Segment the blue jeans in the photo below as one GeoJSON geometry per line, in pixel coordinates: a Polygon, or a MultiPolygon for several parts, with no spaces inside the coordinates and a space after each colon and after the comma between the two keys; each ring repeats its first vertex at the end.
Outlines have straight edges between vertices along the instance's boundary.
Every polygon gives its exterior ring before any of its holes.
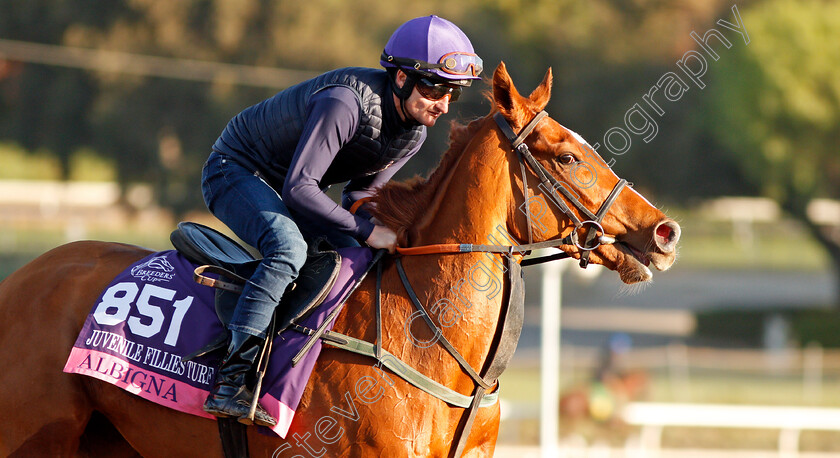
{"type": "Polygon", "coordinates": [[[202,193],[209,210],[241,239],[258,250],[263,258],[241,293],[229,327],[233,331],[239,331],[264,338],[275,308],[286,289],[297,276],[306,259],[307,243],[290,212],[276,191],[260,178],[241,165],[224,155],[214,152],[209,156],[202,173],[202,193]]]}

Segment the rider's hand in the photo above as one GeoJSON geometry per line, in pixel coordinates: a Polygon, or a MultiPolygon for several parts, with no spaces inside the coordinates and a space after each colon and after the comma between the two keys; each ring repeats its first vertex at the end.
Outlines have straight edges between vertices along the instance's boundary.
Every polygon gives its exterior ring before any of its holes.
{"type": "Polygon", "coordinates": [[[379,249],[387,249],[389,253],[393,254],[395,250],[397,241],[397,234],[388,227],[380,225],[375,225],[373,231],[367,239],[366,242],[371,247],[379,249]]]}

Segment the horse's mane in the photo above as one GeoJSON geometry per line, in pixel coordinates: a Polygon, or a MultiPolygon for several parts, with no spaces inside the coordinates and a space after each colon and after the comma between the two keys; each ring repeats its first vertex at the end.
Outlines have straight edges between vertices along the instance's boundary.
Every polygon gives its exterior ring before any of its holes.
{"type": "Polygon", "coordinates": [[[430,208],[435,191],[444,180],[463,152],[467,145],[486,117],[474,119],[466,125],[461,124],[453,120],[450,125],[449,146],[437,166],[425,180],[417,175],[405,181],[393,181],[386,184],[377,191],[372,200],[375,205],[370,213],[399,235],[401,244],[407,243],[406,236],[408,229],[416,223],[420,217],[435,209],[430,208]]]}

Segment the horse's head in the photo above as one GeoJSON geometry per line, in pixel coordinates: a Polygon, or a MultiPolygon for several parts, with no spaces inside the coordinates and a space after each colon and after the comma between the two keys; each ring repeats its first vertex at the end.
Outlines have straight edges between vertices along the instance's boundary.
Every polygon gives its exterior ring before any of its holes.
{"type": "MultiPolygon", "coordinates": [[[[495,70],[492,85],[495,107],[516,134],[533,126],[533,130],[523,140],[534,161],[521,160],[528,166],[520,167],[518,158],[511,161],[510,174],[521,191],[528,190],[528,204],[523,206],[521,201],[512,203],[510,232],[522,239],[528,240],[530,231],[534,241],[551,239],[577,232],[578,238],[575,244],[564,245],[560,248],[579,259],[588,256],[588,260],[617,271],[624,282],[629,284],[651,280],[652,274],[648,266],[652,265],[659,270],[667,270],[676,259],[676,245],[680,235],[680,227],[614,174],[601,157],[578,135],[546,116],[533,125],[529,125],[544,109],[550,98],[552,76],[550,68],[541,84],[527,97],[520,95],[514,86],[503,62],[495,70]],[[528,180],[524,187],[522,180],[523,169],[528,180]],[[597,246],[586,256],[584,250],[597,246]],[[600,218],[600,225],[589,222],[600,218]]],[[[500,147],[510,151],[511,139],[502,134],[500,147]]]]}

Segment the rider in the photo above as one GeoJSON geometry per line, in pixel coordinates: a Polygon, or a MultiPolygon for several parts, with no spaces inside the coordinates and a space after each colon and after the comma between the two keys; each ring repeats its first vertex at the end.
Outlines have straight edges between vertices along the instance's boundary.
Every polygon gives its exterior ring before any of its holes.
{"type": "MultiPolygon", "coordinates": [[[[219,417],[233,417],[245,420],[253,394],[249,387],[252,369],[263,343],[274,309],[306,260],[307,244],[321,237],[337,247],[358,245],[357,239],[374,248],[396,249],[396,234],[389,228],[370,220],[364,210],[354,215],[346,210],[358,199],[371,195],[377,187],[388,181],[419,149],[426,137],[426,127],[433,126],[472,81],[478,79],[483,65],[465,34],[452,23],[435,15],[411,19],[396,30],[386,44],[379,63],[386,69],[344,68],[331,71],[287,89],[241,112],[227,124],[204,167],[202,179],[203,197],[210,211],[245,242],[257,248],[263,257],[242,292],[229,326],[230,342],[203,410],[219,417]],[[323,192],[329,185],[349,181],[342,192],[342,209],[323,192]]],[[[277,422],[259,405],[254,422],[272,427],[277,422]]]]}

